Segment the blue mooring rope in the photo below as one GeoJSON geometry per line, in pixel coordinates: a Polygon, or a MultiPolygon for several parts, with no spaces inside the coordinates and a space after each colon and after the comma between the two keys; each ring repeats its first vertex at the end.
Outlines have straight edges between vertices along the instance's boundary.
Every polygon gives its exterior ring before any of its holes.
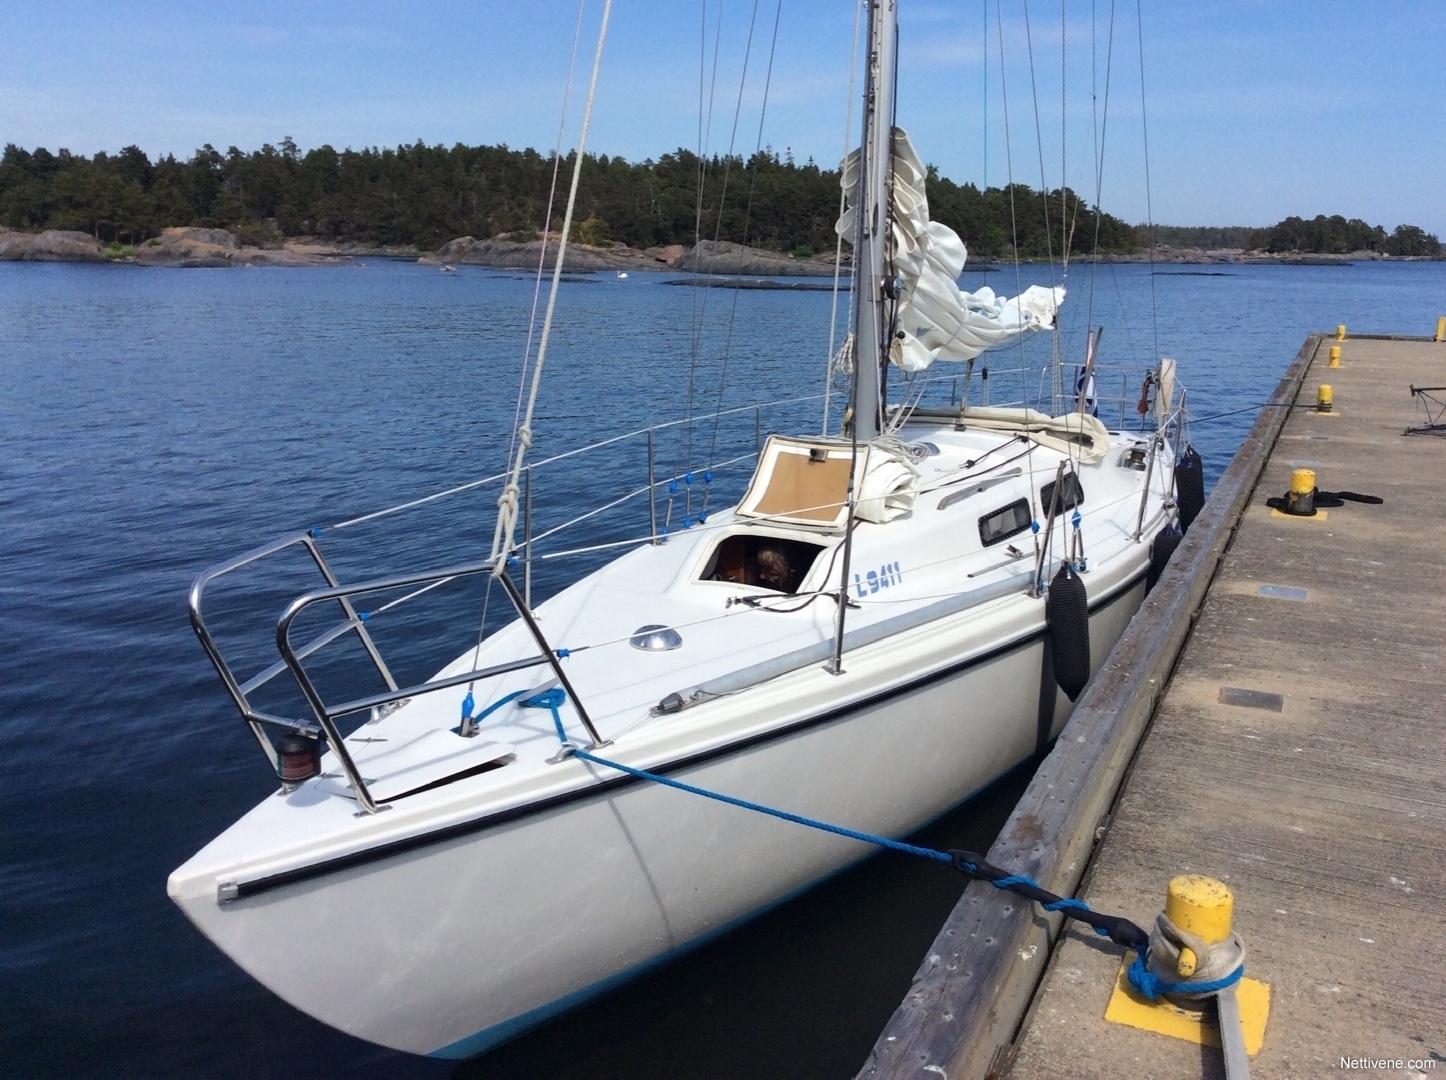
{"type": "Polygon", "coordinates": [[[1161,979],[1148,969],[1145,951],[1137,951],[1135,958],[1127,970],[1127,977],[1131,987],[1148,1000],[1154,1002],[1166,994],[1179,993],[1194,995],[1208,995],[1236,984],[1244,974],[1244,964],[1239,965],[1234,971],[1220,979],[1207,982],[1173,982],[1161,979]]]}
{"type": "MultiPolygon", "coordinates": [[[[650,782],[815,829],[902,853],[950,864],[973,873],[981,869],[979,865],[944,851],[915,845],[838,825],[702,788],[656,773],[622,764],[574,746],[573,755],[589,762],[650,782]]],[[[1161,979],[1147,969],[1147,949],[1137,949],[1135,958],[1127,970],[1127,978],[1133,989],[1152,1002],[1171,992],[1206,995],[1233,985],[1243,976],[1244,964],[1222,979],[1203,983],[1173,982],[1161,979]]],[[[567,746],[569,740],[559,711],[567,696],[561,688],[555,687],[523,699],[524,691],[518,691],[494,703],[478,716],[479,721],[510,700],[522,698],[518,703],[521,707],[549,709],[559,741],[567,746]]],[[[1027,875],[1008,875],[993,879],[978,876],[975,880],[988,880],[996,889],[1009,890],[1021,885],[1045,893],[1040,885],[1027,875]]],[[[1075,898],[1059,898],[1051,902],[1037,901],[1045,911],[1067,913],[1074,911],[1097,914],[1087,903],[1075,898]]],[[[1113,937],[1107,928],[1090,926],[1099,936],[1113,937]]]]}
{"type": "Polygon", "coordinates": [[[518,703],[524,707],[550,709],[559,741],[565,744],[568,741],[560,714],[560,706],[566,699],[565,693],[560,687],[555,687],[522,700],[518,703]]]}
{"type": "Polygon", "coordinates": [[[635,768],[603,758],[581,749],[575,749],[574,755],[583,759],[639,778],[742,808],[751,810],[816,829],[901,852],[953,864],[954,858],[945,852],[913,845],[810,818],[694,786],[662,775],[635,768]]]}

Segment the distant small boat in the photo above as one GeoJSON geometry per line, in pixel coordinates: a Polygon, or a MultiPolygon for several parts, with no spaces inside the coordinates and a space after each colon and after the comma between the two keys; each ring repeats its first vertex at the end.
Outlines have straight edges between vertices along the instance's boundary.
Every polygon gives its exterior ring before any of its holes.
{"type": "Polygon", "coordinates": [[[442,273],[456,273],[456,266],[449,264],[444,264],[441,268],[442,273]]]}

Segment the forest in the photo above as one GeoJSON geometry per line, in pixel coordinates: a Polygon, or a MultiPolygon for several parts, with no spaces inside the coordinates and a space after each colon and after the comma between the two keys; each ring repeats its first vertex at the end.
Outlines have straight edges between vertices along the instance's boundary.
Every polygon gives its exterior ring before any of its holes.
{"type": "MultiPolygon", "coordinates": [[[[26,230],[67,229],[88,232],[105,242],[139,243],[169,226],[190,225],[229,228],[245,243],[267,245],[295,236],[434,249],[460,236],[531,238],[543,227],[555,158],[504,146],[407,146],[338,151],[327,145],[302,153],[290,138],[250,153],[204,146],[184,161],[169,155],[152,162],[138,146],[92,157],[7,145],[0,159],[0,225],[26,230]]],[[[616,241],[638,248],[716,238],[802,255],[833,250],[839,205],[839,172],[766,149],[749,157],[700,157],[681,149],[640,163],[591,153],[584,161],[576,217],[582,242],[616,241]]],[[[974,255],[989,258],[1059,256],[1066,235],[1074,253],[1102,252],[1127,252],[1137,246],[1133,228],[1107,213],[1098,216],[1069,188],[1043,194],[1023,185],[986,189],[956,184],[931,167],[928,190],[932,216],[958,230],[974,255]]],[[[571,156],[561,162],[560,192],[565,193],[571,156]]],[[[561,222],[561,195],[550,226],[561,222]]]]}
{"type": "Polygon", "coordinates": [[[1309,221],[1292,215],[1269,229],[1259,231],[1252,236],[1251,247],[1275,253],[1298,251],[1325,254],[1345,254],[1356,251],[1372,251],[1395,256],[1441,256],[1441,245],[1437,237],[1413,225],[1399,225],[1389,236],[1381,226],[1372,226],[1360,219],[1346,219],[1338,214],[1330,217],[1319,215],[1309,221]]]}
{"type": "MultiPolygon", "coordinates": [[[[436,248],[457,236],[533,238],[540,229],[560,225],[560,203],[544,223],[554,168],[560,164],[562,192],[573,161],[504,146],[424,145],[337,151],[328,145],[302,152],[290,137],[249,153],[205,145],[184,161],[170,154],[153,161],[137,145],[89,157],[7,144],[0,158],[0,225],[23,230],[64,229],[88,232],[106,243],[137,244],[171,226],[225,227],[244,243],[267,247],[300,235],[338,242],[436,248]]],[[[638,249],[715,238],[801,255],[832,250],[839,205],[839,172],[768,149],[748,157],[699,156],[682,149],[640,162],[590,153],[584,161],[577,214],[578,238],[587,244],[617,241],[638,249]]],[[[1334,254],[1365,250],[1384,254],[1441,257],[1440,240],[1415,225],[1399,225],[1393,232],[1342,216],[1290,217],[1269,228],[1134,226],[1095,210],[1068,187],[1044,193],[1024,185],[984,189],[951,181],[930,165],[927,190],[932,218],[957,230],[975,257],[990,259],[1059,257],[1067,241],[1071,254],[1124,254],[1151,245],[1334,254]]]]}
{"type": "Polygon", "coordinates": [[[1235,227],[1189,227],[1156,225],[1137,227],[1136,232],[1142,244],[1149,243],[1173,248],[1240,249],[1282,254],[1287,253],[1343,255],[1359,251],[1369,251],[1394,256],[1441,257],[1442,251],[1438,238],[1413,225],[1398,225],[1390,235],[1380,226],[1372,226],[1360,219],[1319,215],[1309,221],[1294,215],[1268,228],[1235,227]]]}

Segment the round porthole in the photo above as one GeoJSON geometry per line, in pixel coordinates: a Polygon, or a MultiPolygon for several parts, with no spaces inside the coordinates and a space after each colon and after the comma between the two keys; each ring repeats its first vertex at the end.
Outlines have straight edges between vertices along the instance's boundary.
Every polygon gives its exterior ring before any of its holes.
{"type": "Polygon", "coordinates": [[[675,629],[659,624],[649,624],[640,627],[635,631],[630,640],[632,647],[646,651],[669,651],[679,648],[682,644],[682,638],[675,629]]]}

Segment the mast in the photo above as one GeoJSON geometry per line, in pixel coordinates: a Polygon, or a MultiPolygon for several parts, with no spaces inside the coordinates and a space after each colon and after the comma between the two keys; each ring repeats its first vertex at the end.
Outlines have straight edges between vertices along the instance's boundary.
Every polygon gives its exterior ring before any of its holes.
{"type": "Polygon", "coordinates": [[[887,323],[883,314],[888,239],[897,48],[897,0],[870,0],[870,22],[859,178],[860,186],[854,254],[855,324],[855,369],[853,381],[854,434],[858,442],[868,442],[879,434],[881,405],[880,375],[887,358],[887,323]]]}

